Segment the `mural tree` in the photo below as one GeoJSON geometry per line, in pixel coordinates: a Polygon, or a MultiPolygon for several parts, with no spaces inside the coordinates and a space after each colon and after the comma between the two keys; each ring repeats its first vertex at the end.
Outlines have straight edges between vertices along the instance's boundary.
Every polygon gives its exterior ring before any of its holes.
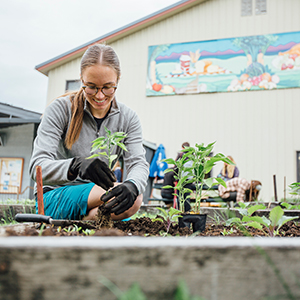
{"type": "Polygon", "coordinates": [[[278,37],[273,35],[261,35],[257,36],[252,36],[236,38],[233,42],[234,45],[244,50],[245,53],[248,58],[248,66],[245,72],[252,78],[261,75],[266,72],[266,70],[263,61],[263,57],[268,47],[278,39],[278,37]]]}

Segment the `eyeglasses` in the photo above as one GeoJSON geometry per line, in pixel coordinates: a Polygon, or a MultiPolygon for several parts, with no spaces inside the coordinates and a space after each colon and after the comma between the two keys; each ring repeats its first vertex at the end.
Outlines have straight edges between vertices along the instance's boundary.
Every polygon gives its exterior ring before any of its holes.
{"type": "Polygon", "coordinates": [[[82,86],[87,95],[94,96],[98,93],[99,89],[105,96],[110,96],[114,94],[117,88],[117,86],[111,86],[109,87],[105,86],[101,88],[90,86],[82,86]]]}

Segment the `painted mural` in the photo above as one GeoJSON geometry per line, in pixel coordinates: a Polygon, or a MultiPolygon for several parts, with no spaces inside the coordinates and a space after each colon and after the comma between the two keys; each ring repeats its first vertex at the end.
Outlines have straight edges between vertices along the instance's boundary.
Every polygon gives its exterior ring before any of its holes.
{"type": "Polygon", "coordinates": [[[230,92],[256,90],[267,90],[300,87],[300,32],[291,32],[276,34],[262,35],[186,43],[149,46],[148,53],[148,67],[146,96],[152,96],[220,92],[230,92]]]}

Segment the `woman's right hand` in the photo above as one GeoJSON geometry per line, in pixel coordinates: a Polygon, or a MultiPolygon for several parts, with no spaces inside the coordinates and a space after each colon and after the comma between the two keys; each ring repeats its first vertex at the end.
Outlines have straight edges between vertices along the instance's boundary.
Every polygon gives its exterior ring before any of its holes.
{"type": "Polygon", "coordinates": [[[68,173],[68,180],[74,180],[78,176],[83,179],[89,180],[106,190],[114,186],[114,182],[116,182],[116,178],[113,172],[111,171],[106,163],[97,158],[88,159],[81,157],[75,157],[72,161],[69,168],[68,173]]]}

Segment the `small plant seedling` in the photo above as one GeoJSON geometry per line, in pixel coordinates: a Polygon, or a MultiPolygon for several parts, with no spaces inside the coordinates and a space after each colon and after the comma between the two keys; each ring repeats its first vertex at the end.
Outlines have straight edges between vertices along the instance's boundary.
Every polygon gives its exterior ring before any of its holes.
{"type": "Polygon", "coordinates": [[[39,232],[39,236],[42,236],[43,231],[45,227],[45,224],[43,223],[40,228],[39,232]]]}
{"type": "Polygon", "coordinates": [[[128,135],[123,132],[117,132],[113,133],[105,127],[106,135],[98,138],[94,140],[92,145],[91,152],[94,152],[98,150],[103,151],[94,154],[86,159],[90,159],[96,157],[103,156],[107,158],[109,167],[111,170],[113,161],[117,158],[117,155],[112,153],[117,145],[118,146],[125,151],[127,151],[127,149],[125,145],[121,142],[123,139],[127,137],[127,136],[128,135]]]}
{"type": "Polygon", "coordinates": [[[69,226],[69,227],[62,229],[65,231],[69,233],[72,232],[80,232],[82,229],[82,227],[78,227],[75,223],[73,226],[69,226]]]}
{"type": "Polygon", "coordinates": [[[284,216],[284,212],[280,206],[276,206],[271,210],[269,216],[269,220],[266,216],[259,217],[261,216],[252,216],[253,213],[259,209],[265,209],[266,207],[262,204],[251,206],[247,209],[245,203],[239,203],[242,209],[238,210],[242,216],[242,218],[235,217],[227,220],[226,225],[227,226],[234,224],[238,225],[240,227],[252,227],[263,231],[267,235],[273,237],[278,235],[280,227],[287,222],[291,220],[297,219],[299,217],[292,217],[284,216]],[[267,231],[263,230],[266,229],[267,231]]]}
{"type": "Polygon", "coordinates": [[[225,227],[221,233],[221,234],[225,236],[230,234],[234,233],[234,228],[232,228],[229,230],[228,231],[225,227]]]}
{"type": "Polygon", "coordinates": [[[95,230],[91,229],[85,229],[87,230],[82,230],[83,233],[88,236],[89,235],[94,235],[95,234],[95,230]]]}
{"type": "Polygon", "coordinates": [[[167,223],[166,234],[167,235],[172,224],[177,222],[179,217],[181,217],[180,213],[182,212],[172,207],[167,211],[162,208],[158,207],[155,208],[161,211],[163,215],[162,216],[158,216],[158,218],[152,219],[153,223],[155,221],[161,221],[161,223],[164,219],[167,223]]]}

